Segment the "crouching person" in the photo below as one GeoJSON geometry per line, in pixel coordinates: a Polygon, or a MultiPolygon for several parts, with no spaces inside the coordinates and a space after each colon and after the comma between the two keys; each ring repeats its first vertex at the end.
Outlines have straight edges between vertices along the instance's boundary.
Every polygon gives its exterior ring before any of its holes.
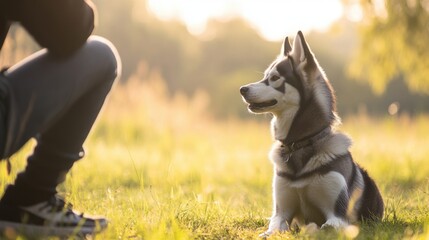
{"type": "Polygon", "coordinates": [[[63,181],[75,162],[85,156],[82,146],[120,70],[120,62],[119,57],[113,45],[102,37],[91,36],[94,26],[94,6],[87,0],[47,0],[35,1],[13,0],[0,0],[0,50],[12,22],[19,22],[43,48],[15,65],[2,71],[0,75],[0,159],[6,159],[15,153],[31,138],[38,140],[33,152],[28,158],[26,167],[16,178],[15,182],[6,188],[0,202],[0,236],[8,229],[15,230],[25,235],[66,236],[73,234],[83,235],[97,233],[107,227],[107,220],[102,217],[93,217],[78,213],[57,194],[56,187],[63,181]]]}

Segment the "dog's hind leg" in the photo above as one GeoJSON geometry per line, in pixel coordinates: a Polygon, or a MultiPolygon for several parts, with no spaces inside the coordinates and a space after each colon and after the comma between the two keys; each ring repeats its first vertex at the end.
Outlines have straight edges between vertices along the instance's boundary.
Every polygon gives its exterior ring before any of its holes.
{"type": "Polygon", "coordinates": [[[326,228],[331,227],[335,229],[343,228],[349,225],[346,215],[349,200],[347,192],[347,184],[344,178],[340,173],[333,171],[323,176],[316,182],[311,184],[307,191],[309,198],[312,199],[314,205],[318,207],[323,214],[326,221],[321,225],[321,228],[326,228]]]}
{"type": "Polygon", "coordinates": [[[299,208],[299,198],[295,190],[289,187],[285,179],[281,177],[275,175],[273,183],[273,213],[270,222],[268,230],[263,234],[260,235],[264,237],[268,236],[277,231],[283,232],[289,230],[289,226],[293,220],[294,216],[299,208]]]}

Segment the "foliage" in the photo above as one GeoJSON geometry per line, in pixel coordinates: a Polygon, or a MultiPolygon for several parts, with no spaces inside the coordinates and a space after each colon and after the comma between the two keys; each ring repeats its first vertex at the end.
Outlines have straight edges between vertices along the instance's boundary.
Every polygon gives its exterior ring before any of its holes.
{"type": "MultiPolygon", "coordinates": [[[[238,90],[241,85],[260,80],[265,69],[279,52],[281,43],[265,41],[248,23],[241,19],[217,20],[210,21],[204,34],[197,36],[190,34],[182,23],[176,20],[164,21],[156,18],[147,8],[145,0],[125,0],[117,1],[95,0],[98,10],[98,22],[95,33],[108,38],[118,48],[123,64],[122,85],[137,75],[142,81],[146,80],[139,75],[142,68],[146,72],[154,72],[165,81],[165,86],[168,94],[178,96],[176,93],[189,97],[205,92],[208,102],[207,106],[215,117],[224,119],[232,117],[250,118],[243,106],[238,90]]],[[[365,81],[352,81],[345,70],[353,58],[353,53],[359,42],[356,24],[341,18],[329,32],[306,32],[306,37],[319,62],[326,72],[336,91],[339,112],[344,115],[362,112],[379,115],[386,114],[389,106],[393,103],[399,106],[399,113],[406,112],[412,115],[429,111],[429,96],[412,92],[402,79],[398,78],[383,85],[385,92],[376,96],[365,81]]],[[[39,48],[23,29],[15,25],[11,31],[0,54],[0,67],[10,66],[39,48]]]]}
{"type": "MultiPolygon", "coordinates": [[[[213,20],[209,22],[205,33],[200,36],[193,36],[188,32],[183,24],[177,21],[161,21],[155,18],[145,6],[145,1],[139,0],[107,1],[96,0],[99,11],[99,25],[96,33],[107,37],[117,46],[122,57],[124,65],[123,81],[127,81],[142,62],[150,69],[157,69],[162,77],[166,82],[171,93],[181,91],[188,95],[192,95],[196,91],[205,90],[211,99],[210,106],[217,117],[239,116],[244,117],[248,116],[241,106],[241,102],[238,92],[239,86],[261,79],[263,71],[279,52],[281,42],[269,42],[261,38],[249,24],[240,19],[233,19],[225,21],[213,20]]],[[[384,114],[391,102],[399,102],[401,110],[414,114],[429,109],[429,97],[414,94],[398,80],[387,85],[385,93],[380,96],[375,96],[367,85],[361,82],[351,81],[345,70],[352,58],[352,53],[358,43],[357,26],[343,19],[336,24],[333,31],[323,33],[313,32],[306,34],[311,46],[337,92],[338,98],[338,110],[344,114],[352,114],[364,109],[369,113],[384,114]]]]}
{"type": "Polygon", "coordinates": [[[361,30],[362,40],[359,51],[357,60],[352,64],[350,72],[355,77],[369,82],[373,88],[377,93],[381,93],[385,88],[388,82],[396,78],[403,78],[411,90],[420,92],[429,93],[429,81],[426,79],[429,74],[429,47],[427,43],[429,39],[429,30],[428,26],[429,18],[429,5],[428,1],[422,0],[386,0],[382,1],[361,1],[365,14],[363,18],[365,22],[362,25],[361,30]]]}
{"type": "MultiPolygon", "coordinates": [[[[204,106],[205,98],[202,92],[190,98],[178,93],[172,97],[158,73],[149,71],[145,76],[151,76],[145,81],[140,81],[136,74],[126,85],[116,85],[85,146],[87,153],[86,158],[76,163],[63,186],[59,189],[76,208],[85,212],[106,215],[110,221],[110,227],[95,239],[254,239],[268,227],[267,217],[271,214],[271,192],[272,166],[266,157],[271,143],[267,117],[263,122],[237,120],[219,121],[212,119],[204,106]]],[[[355,141],[351,150],[358,163],[368,170],[379,185],[386,204],[386,213],[383,222],[374,224],[364,223],[340,232],[320,231],[309,226],[295,232],[273,235],[272,239],[426,239],[429,235],[428,203],[429,199],[429,167],[426,163],[429,151],[425,144],[429,128],[427,124],[428,116],[412,118],[405,116],[377,119],[361,115],[346,118],[341,129],[350,134],[355,141]]],[[[12,175],[7,175],[5,163],[0,164],[0,189],[13,180],[17,172],[24,168],[25,156],[31,151],[32,142],[11,159],[13,166],[12,175]]]]}

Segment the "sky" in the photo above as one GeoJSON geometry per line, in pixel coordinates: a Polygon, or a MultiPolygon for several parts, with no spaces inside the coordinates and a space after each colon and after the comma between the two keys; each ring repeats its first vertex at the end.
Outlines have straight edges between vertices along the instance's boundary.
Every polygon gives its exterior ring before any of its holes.
{"type": "MultiPolygon", "coordinates": [[[[191,33],[198,35],[204,32],[206,23],[210,18],[223,19],[227,19],[238,16],[246,19],[266,40],[277,41],[282,39],[287,35],[291,35],[300,30],[305,32],[311,30],[317,30],[322,31],[328,29],[332,23],[342,17],[345,10],[340,0],[233,0],[148,0],[148,6],[151,11],[160,18],[165,20],[176,19],[183,21],[191,33]]],[[[347,9],[348,15],[352,18],[359,18],[359,9],[351,7],[347,9]]]]}

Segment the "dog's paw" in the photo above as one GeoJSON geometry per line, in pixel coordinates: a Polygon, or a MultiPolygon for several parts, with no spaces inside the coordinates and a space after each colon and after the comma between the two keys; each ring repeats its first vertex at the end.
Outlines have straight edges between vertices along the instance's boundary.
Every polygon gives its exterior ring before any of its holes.
{"type": "Polygon", "coordinates": [[[259,235],[260,238],[266,239],[270,236],[274,234],[280,234],[285,232],[288,230],[279,231],[281,230],[267,230],[267,231],[259,235]]]}
{"type": "Polygon", "coordinates": [[[343,220],[339,218],[329,218],[321,227],[321,229],[327,230],[331,229],[338,230],[344,228],[348,226],[348,223],[343,220]]]}
{"type": "Polygon", "coordinates": [[[262,234],[259,235],[259,237],[264,238],[266,238],[274,233],[279,232],[281,233],[289,230],[289,225],[286,220],[280,217],[276,216],[271,218],[268,230],[262,234]]]}
{"type": "Polygon", "coordinates": [[[259,237],[265,239],[269,237],[272,233],[272,232],[267,231],[259,235],[259,237]]]}

